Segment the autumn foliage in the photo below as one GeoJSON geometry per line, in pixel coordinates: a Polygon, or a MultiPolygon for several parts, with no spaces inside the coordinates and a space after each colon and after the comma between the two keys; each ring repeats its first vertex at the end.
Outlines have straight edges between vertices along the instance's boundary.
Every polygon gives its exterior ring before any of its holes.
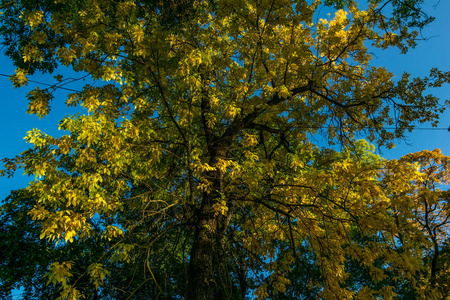
{"type": "MultiPolygon", "coordinates": [[[[60,299],[105,297],[139,299],[243,299],[251,294],[258,298],[359,299],[392,299],[399,296],[444,300],[448,292],[448,193],[440,188],[449,181],[449,159],[436,150],[410,154],[399,160],[383,160],[370,143],[389,147],[420,123],[429,122],[435,126],[444,107],[436,97],[425,94],[426,89],[450,82],[450,74],[434,68],[427,77],[411,79],[406,73],[396,79],[386,67],[374,67],[369,49],[398,47],[403,51],[414,45],[417,32],[395,18],[386,18],[373,0],[365,11],[349,0],[342,2],[343,7],[327,18],[316,19],[321,1],[260,0],[185,1],[189,17],[170,0],[166,6],[157,1],[60,0],[53,1],[9,3],[10,10],[2,14],[2,32],[9,45],[7,52],[19,67],[10,79],[16,87],[24,86],[32,73],[58,70],[57,66],[67,66],[89,79],[83,89],[67,96],[66,105],[83,107],[86,114],[70,115],[60,121],[61,137],[52,137],[34,128],[25,138],[32,147],[13,159],[5,159],[4,176],[19,167],[36,179],[26,188],[26,198],[33,203],[27,214],[39,226],[41,238],[60,251],[56,261],[48,261],[47,283],[58,288],[60,299]]],[[[53,89],[35,89],[30,92],[28,112],[43,117],[49,113],[53,89]]],[[[55,90],[67,80],[62,74],[55,77],[55,90]]]]}

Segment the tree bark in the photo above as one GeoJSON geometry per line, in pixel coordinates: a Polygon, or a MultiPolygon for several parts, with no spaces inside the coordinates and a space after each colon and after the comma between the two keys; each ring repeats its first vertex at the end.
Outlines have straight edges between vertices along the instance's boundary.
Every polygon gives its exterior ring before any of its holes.
{"type": "Polygon", "coordinates": [[[187,300],[211,300],[213,293],[214,279],[213,260],[215,248],[215,238],[217,230],[217,222],[212,207],[213,199],[214,195],[204,192],[203,197],[203,204],[199,213],[199,219],[195,228],[194,236],[190,259],[188,276],[189,275],[188,281],[187,300]]]}

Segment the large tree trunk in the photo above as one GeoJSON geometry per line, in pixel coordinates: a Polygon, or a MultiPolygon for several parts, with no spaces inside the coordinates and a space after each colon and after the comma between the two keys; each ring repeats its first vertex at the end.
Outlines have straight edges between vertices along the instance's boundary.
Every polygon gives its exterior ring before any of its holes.
{"type": "MultiPolygon", "coordinates": [[[[223,173],[218,169],[206,173],[207,178],[212,181],[212,186],[209,192],[203,192],[202,203],[197,216],[198,218],[195,228],[193,243],[191,251],[188,276],[188,283],[187,300],[212,300],[215,293],[219,289],[215,280],[214,263],[223,264],[222,257],[216,255],[221,245],[217,243],[223,239],[230,220],[231,214],[227,217],[218,215],[214,210],[214,204],[221,198],[223,173]]],[[[224,159],[226,156],[226,147],[214,148],[210,147],[210,165],[214,166],[218,158],[224,159]]]]}
{"type": "Polygon", "coordinates": [[[189,265],[188,281],[187,300],[211,300],[213,293],[214,279],[213,260],[215,248],[215,239],[217,232],[217,221],[212,208],[212,200],[213,194],[208,194],[205,192],[203,196],[203,204],[199,213],[199,220],[196,226],[194,236],[189,265]]]}

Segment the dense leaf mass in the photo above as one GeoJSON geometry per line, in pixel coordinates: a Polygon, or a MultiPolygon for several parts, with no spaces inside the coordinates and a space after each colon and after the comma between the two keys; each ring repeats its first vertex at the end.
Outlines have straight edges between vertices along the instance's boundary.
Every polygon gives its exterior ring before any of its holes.
{"type": "MultiPolygon", "coordinates": [[[[340,299],[445,298],[447,290],[449,194],[439,188],[448,183],[449,159],[436,150],[408,155],[400,160],[387,161],[375,154],[371,143],[390,147],[418,124],[428,122],[435,126],[445,106],[425,90],[450,82],[450,73],[434,69],[424,78],[412,78],[406,73],[396,80],[386,67],[374,67],[368,47],[382,48],[398,47],[404,52],[416,42],[417,30],[430,20],[414,21],[420,1],[393,1],[394,16],[384,17],[386,1],[369,1],[367,10],[360,10],[354,1],[326,1],[342,7],[326,19],[316,19],[321,1],[291,0],[142,1],[130,0],[49,0],[45,1],[3,1],[0,28],[8,54],[18,67],[11,80],[16,87],[25,86],[31,73],[55,71],[58,66],[68,66],[89,80],[82,90],[67,95],[66,105],[84,107],[86,114],[69,115],[60,121],[61,137],[52,137],[34,128],[25,137],[31,148],[13,159],[5,159],[2,175],[11,175],[19,166],[36,179],[22,193],[12,195],[15,205],[5,204],[5,226],[21,229],[5,237],[6,246],[14,236],[24,241],[29,234],[34,248],[56,254],[38,259],[38,270],[25,270],[31,279],[48,267],[45,277],[51,293],[57,289],[59,299],[160,299],[242,299],[249,297],[280,299],[340,299]]],[[[28,112],[43,117],[49,113],[53,90],[65,84],[67,79],[58,74],[52,89],[33,89],[29,94],[28,112]]],[[[8,287],[31,286],[25,281],[7,277],[8,287]]],[[[7,254],[2,266],[9,272],[11,255],[7,254]]]]}

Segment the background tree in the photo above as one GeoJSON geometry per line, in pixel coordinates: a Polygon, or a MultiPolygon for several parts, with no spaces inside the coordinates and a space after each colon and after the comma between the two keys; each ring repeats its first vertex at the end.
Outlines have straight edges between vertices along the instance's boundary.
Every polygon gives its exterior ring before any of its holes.
{"type": "Polygon", "coordinates": [[[57,295],[57,290],[51,287],[44,289],[46,281],[43,276],[47,273],[47,267],[52,261],[47,241],[39,239],[40,231],[40,227],[36,222],[32,222],[30,217],[27,214],[33,207],[25,197],[19,200],[21,192],[13,192],[10,197],[4,200],[1,207],[0,238],[1,243],[0,280],[0,297],[5,300],[15,288],[24,287],[24,295],[25,299],[34,297],[38,298],[48,296],[57,295]]]}
{"type": "MultiPolygon", "coordinates": [[[[95,268],[99,262],[104,262],[107,251],[118,243],[118,239],[106,240],[100,238],[98,224],[93,220],[91,224],[94,229],[90,238],[81,242],[76,240],[71,243],[56,244],[40,238],[41,232],[40,222],[34,221],[28,213],[37,203],[25,190],[14,191],[2,202],[0,218],[0,248],[3,249],[0,255],[0,280],[1,284],[0,299],[11,299],[13,293],[21,293],[21,299],[56,299],[60,293],[60,286],[48,284],[51,279],[47,275],[49,266],[53,263],[59,261],[65,261],[68,257],[72,263],[72,279],[76,284],[78,289],[89,299],[125,299],[129,297],[133,299],[171,299],[181,294],[184,289],[186,275],[187,251],[181,247],[187,247],[181,232],[176,235],[177,241],[164,240],[155,242],[145,237],[149,234],[149,227],[156,220],[141,220],[141,225],[133,227],[132,234],[127,235],[127,239],[130,244],[137,245],[136,249],[131,250],[132,259],[127,260],[117,259],[108,260],[108,273],[104,273],[105,284],[98,289],[98,282],[90,280],[86,269],[82,266],[91,265],[90,272],[101,271],[95,268]]],[[[124,226],[131,222],[126,219],[128,215],[124,214],[121,218],[124,226]]],[[[132,215],[132,221],[136,221],[136,215],[132,215]]]]}
{"type": "Polygon", "coordinates": [[[435,289],[439,290],[441,297],[444,298],[449,294],[450,289],[448,285],[448,247],[450,228],[450,207],[449,205],[450,195],[448,190],[443,190],[442,187],[446,187],[450,182],[449,172],[450,164],[449,158],[443,155],[439,149],[432,151],[424,151],[416,153],[412,153],[401,158],[400,162],[418,163],[423,174],[423,178],[418,179],[414,184],[415,190],[407,196],[414,198],[417,203],[413,212],[418,226],[424,233],[429,243],[425,249],[426,253],[426,271],[423,276],[429,287],[425,292],[430,293],[423,296],[427,297],[430,294],[432,294],[430,290],[435,289]]]}
{"type": "Polygon", "coordinates": [[[57,287],[48,284],[47,274],[49,265],[54,262],[69,257],[75,262],[74,269],[75,278],[78,282],[78,287],[91,299],[99,298],[94,283],[87,282],[85,277],[76,278],[86,270],[79,267],[89,262],[93,262],[104,254],[104,249],[92,240],[88,240],[83,243],[72,243],[61,246],[40,238],[41,230],[41,225],[31,219],[28,213],[36,203],[30,195],[24,190],[13,191],[2,203],[0,218],[0,246],[2,250],[0,257],[0,280],[1,284],[0,293],[0,299],[11,299],[11,293],[17,293],[21,289],[21,299],[56,299],[60,292],[57,287]]]}
{"type": "MultiPolygon", "coordinates": [[[[291,267],[302,258],[295,250],[307,247],[320,274],[319,280],[311,279],[307,286],[327,300],[341,294],[343,298],[378,296],[386,298],[394,294],[391,285],[375,290],[369,285],[355,291],[345,285],[347,255],[370,269],[370,277],[377,282],[384,278],[384,271],[373,262],[382,259],[398,270],[396,280],[410,280],[413,288],[421,289],[421,282],[413,277],[421,268],[420,242],[424,240],[423,232],[408,223],[396,226],[396,218],[407,218],[414,206],[396,205],[390,196],[409,188],[418,175],[408,163],[396,167],[404,176],[392,175],[390,181],[379,181],[383,162],[366,142],[355,142],[356,136],[364,136],[380,145],[388,145],[414,128],[416,122],[435,122],[443,108],[436,97],[424,95],[426,87],[437,87],[449,81],[449,73],[433,69],[428,77],[410,80],[406,73],[397,82],[385,68],[371,66],[366,43],[383,48],[394,46],[405,47],[413,42],[418,34],[395,22],[387,22],[375,4],[361,12],[353,2],[348,4],[349,13],[339,9],[332,20],[312,21],[320,2],[278,0],[270,1],[238,1],[194,2],[195,17],[183,21],[177,31],[167,30],[154,4],[141,1],[91,1],[53,1],[54,8],[13,4],[26,32],[13,52],[23,63],[11,80],[17,87],[26,84],[28,72],[50,69],[52,63],[70,66],[76,71],[88,73],[93,82],[68,97],[67,104],[84,106],[88,114],[69,116],[61,121],[60,128],[68,133],[56,138],[36,130],[29,132],[26,140],[34,146],[14,159],[5,161],[5,175],[19,166],[37,179],[27,189],[37,202],[29,214],[42,224],[41,236],[49,241],[84,243],[97,236],[102,240],[120,240],[115,244],[106,246],[101,261],[83,263],[88,281],[106,284],[111,262],[136,263],[136,272],[142,272],[143,284],[133,283],[147,292],[145,283],[153,282],[161,293],[180,294],[188,299],[202,299],[243,297],[250,287],[261,298],[286,291],[291,267]],[[327,148],[321,149],[311,141],[318,136],[343,147],[342,152],[327,148]],[[385,235],[381,241],[361,241],[351,238],[355,227],[362,236],[385,235]],[[176,272],[184,267],[187,257],[190,265],[182,275],[165,277],[164,271],[176,272]],[[401,234],[409,248],[396,252],[396,238],[401,234]],[[171,251],[170,268],[159,255],[171,251]],[[162,253],[152,246],[170,241],[162,253]],[[279,254],[287,242],[292,252],[279,254]],[[397,128],[392,132],[384,127],[393,125],[397,128]],[[390,212],[395,204],[396,215],[390,212]]],[[[62,286],[61,297],[81,297],[83,292],[74,276],[72,260],[68,257],[51,265],[49,277],[62,286]]],[[[42,117],[49,112],[50,91],[37,88],[29,93],[29,112],[42,117]]],[[[3,32],[15,28],[16,23],[6,23],[3,32]]],[[[2,18],[11,22],[11,14],[2,18]]]]}

